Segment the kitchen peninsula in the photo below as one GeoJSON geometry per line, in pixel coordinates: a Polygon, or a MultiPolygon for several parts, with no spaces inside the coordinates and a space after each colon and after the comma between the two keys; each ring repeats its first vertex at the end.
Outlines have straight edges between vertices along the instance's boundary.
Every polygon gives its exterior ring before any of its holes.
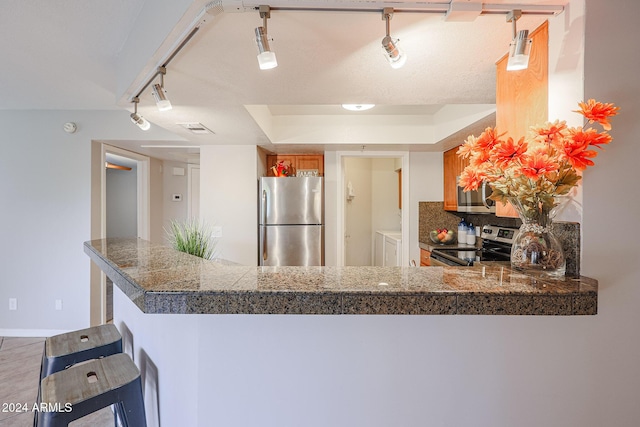
{"type": "Polygon", "coordinates": [[[251,267],[220,261],[207,261],[138,239],[104,239],[84,243],[85,253],[114,281],[114,323],[123,335],[123,346],[130,351],[145,380],[145,405],[149,425],[232,426],[260,425],[309,426],[394,425],[422,416],[411,411],[387,413],[386,395],[398,378],[405,378],[403,388],[393,390],[394,402],[410,401],[428,386],[430,391],[457,385],[455,374],[448,385],[424,367],[452,364],[464,357],[458,332],[440,332],[455,327],[480,339],[487,324],[502,328],[514,345],[535,344],[539,338],[526,335],[527,323],[548,323],[550,328],[562,327],[572,315],[595,315],[597,311],[597,282],[592,279],[540,280],[516,273],[500,265],[473,267],[251,267]],[[460,316],[465,314],[504,315],[508,316],[460,316]],[[479,319],[470,323],[463,319],[479,319]]]}
{"type": "Polygon", "coordinates": [[[221,261],[208,261],[139,239],[105,239],[85,243],[85,252],[144,313],[187,314],[430,314],[594,315],[597,311],[597,281],[585,277],[560,280],[534,278],[516,272],[501,264],[458,268],[370,267],[247,267],[221,261]]]}

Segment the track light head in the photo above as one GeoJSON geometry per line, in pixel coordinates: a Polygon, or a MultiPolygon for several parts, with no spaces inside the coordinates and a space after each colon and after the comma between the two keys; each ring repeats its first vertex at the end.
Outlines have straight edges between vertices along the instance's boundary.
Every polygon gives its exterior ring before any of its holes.
{"type": "Polygon", "coordinates": [[[509,57],[507,65],[507,70],[512,71],[527,69],[528,67],[530,49],[532,42],[532,40],[528,38],[528,30],[521,30],[510,44],[510,48],[509,57]]]}
{"type": "Polygon", "coordinates": [[[139,98],[138,97],[134,97],[132,101],[134,104],[134,112],[130,115],[131,121],[135,124],[141,129],[145,131],[150,129],[151,126],[149,122],[142,116],[137,112],[137,106],[139,102],[139,98]]]}
{"type": "Polygon", "coordinates": [[[131,121],[143,130],[145,131],[150,129],[150,123],[142,116],[137,113],[132,113],[130,117],[131,117],[131,121]]]}
{"type": "Polygon", "coordinates": [[[407,57],[403,50],[399,48],[398,44],[399,40],[397,39],[393,39],[390,35],[390,20],[393,15],[393,8],[384,8],[383,10],[382,19],[385,20],[386,28],[386,35],[382,40],[382,46],[384,50],[384,53],[392,68],[397,69],[405,65],[407,57]]]}
{"type": "Polygon", "coordinates": [[[277,61],[275,53],[270,49],[267,28],[267,21],[270,16],[270,7],[267,5],[260,5],[258,9],[260,16],[263,20],[263,25],[255,28],[256,43],[259,51],[257,57],[260,69],[263,70],[271,69],[277,67],[277,61]]]}
{"type": "Polygon", "coordinates": [[[159,84],[154,84],[152,87],[152,93],[159,111],[166,111],[172,109],[172,105],[170,101],[167,97],[165,88],[159,84]]]}
{"type": "Polygon", "coordinates": [[[262,26],[255,28],[256,41],[259,53],[257,57],[260,69],[262,70],[271,69],[277,67],[277,61],[275,53],[270,50],[269,41],[268,36],[266,32],[266,28],[262,26]]]}
{"type": "Polygon", "coordinates": [[[385,36],[382,40],[382,45],[384,49],[386,57],[390,64],[392,68],[396,69],[400,68],[405,65],[407,58],[406,54],[398,46],[398,39],[395,40],[389,36],[385,36]]]}
{"type": "Polygon", "coordinates": [[[506,69],[509,71],[523,70],[528,68],[529,56],[532,40],[528,36],[528,30],[522,30],[518,32],[516,28],[516,21],[522,16],[522,11],[516,9],[508,13],[506,18],[507,22],[511,22],[512,24],[513,38],[510,44],[508,61],[506,69]]]}

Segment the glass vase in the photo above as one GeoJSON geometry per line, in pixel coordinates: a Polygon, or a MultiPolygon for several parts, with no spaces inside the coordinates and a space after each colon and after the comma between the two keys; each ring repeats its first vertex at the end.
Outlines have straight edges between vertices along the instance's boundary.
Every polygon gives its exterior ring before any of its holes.
{"type": "Polygon", "coordinates": [[[517,211],[522,223],[514,239],[511,254],[511,266],[516,270],[530,275],[537,276],[564,277],[566,269],[566,261],[561,243],[552,231],[552,221],[559,208],[567,201],[566,197],[554,197],[548,196],[544,198],[537,197],[521,198],[510,198],[509,201],[517,211]]]}

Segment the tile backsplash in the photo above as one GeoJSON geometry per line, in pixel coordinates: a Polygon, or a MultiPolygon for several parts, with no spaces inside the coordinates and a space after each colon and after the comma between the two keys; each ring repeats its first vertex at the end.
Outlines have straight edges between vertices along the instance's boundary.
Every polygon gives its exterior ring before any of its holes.
{"type": "MultiPolygon", "coordinates": [[[[429,232],[434,229],[440,228],[457,229],[458,224],[463,217],[466,222],[471,222],[474,226],[495,225],[514,227],[519,227],[521,223],[520,219],[498,217],[492,214],[479,214],[459,213],[444,211],[444,202],[419,202],[419,241],[430,245],[429,232]]],[[[571,222],[558,222],[553,225],[555,232],[563,247],[567,261],[566,275],[572,277],[579,277],[580,267],[580,224],[571,222]]]]}

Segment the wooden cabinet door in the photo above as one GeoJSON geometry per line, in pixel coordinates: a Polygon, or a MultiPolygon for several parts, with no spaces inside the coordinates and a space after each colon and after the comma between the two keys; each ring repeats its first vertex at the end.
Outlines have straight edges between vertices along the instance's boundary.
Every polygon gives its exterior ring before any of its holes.
{"type": "Polygon", "coordinates": [[[309,169],[314,170],[318,170],[319,176],[323,176],[323,164],[324,162],[323,155],[296,155],[296,170],[307,170],[309,169]]]}
{"type": "Polygon", "coordinates": [[[424,249],[420,249],[420,266],[431,266],[430,259],[431,252],[424,249]]]}
{"type": "Polygon", "coordinates": [[[451,211],[457,211],[457,184],[456,179],[468,164],[468,159],[462,159],[457,154],[458,147],[443,152],[443,171],[444,175],[443,179],[444,183],[444,210],[451,211]]]}
{"type": "MultiPolygon", "coordinates": [[[[548,120],[548,22],[545,22],[531,33],[532,43],[528,68],[520,71],[507,71],[508,54],[499,60],[496,65],[496,126],[499,133],[507,132],[505,138],[509,136],[515,139],[525,136],[530,126],[542,124],[548,120]]],[[[496,216],[518,217],[516,213],[510,204],[504,205],[497,203],[496,210],[496,216]]]]}

